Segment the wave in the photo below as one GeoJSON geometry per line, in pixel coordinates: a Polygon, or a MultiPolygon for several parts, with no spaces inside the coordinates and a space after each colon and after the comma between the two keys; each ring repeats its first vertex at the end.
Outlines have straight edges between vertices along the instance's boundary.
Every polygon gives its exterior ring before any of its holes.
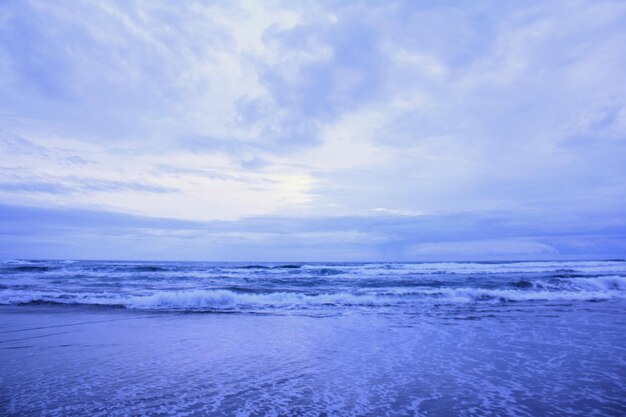
{"type": "Polygon", "coordinates": [[[343,275],[350,278],[359,277],[409,275],[413,276],[446,274],[447,275],[522,274],[584,274],[619,273],[626,273],[626,262],[619,260],[609,261],[530,261],[508,262],[442,262],[408,263],[375,263],[353,264],[305,264],[301,265],[301,271],[316,275],[325,270],[332,270],[334,275],[343,275]]]}
{"type": "Polygon", "coordinates": [[[545,301],[593,301],[608,300],[615,297],[626,298],[624,294],[602,291],[550,291],[548,290],[528,291],[497,289],[457,288],[458,289],[443,288],[441,289],[423,290],[418,293],[423,294],[427,294],[438,298],[444,302],[468,303],[484,301],[493,302],[545,301]]]}
{"type": "Polygon", "coordinates": [[[560,276],[545,280],[538,280],[534,281],[522,280],[514,282],[512,285],[520,288],[528,288],[554,290],[588,290],[595,291],[626,290],[626,276],[612,275],[607,276],[585,277],[564,277],[560,276]]]}
{"type": "Polygon", "coordinates": [[[12,271],[23,272],[44,272],[49,271],[56,268],[45,266],[24,265],[22,265],[24,266],[18,266],[11,268],[12,271]]]}
{"type": "Polygon", "coordinates": [[[468,275],[479,274],[540,273],[570,273],[581,272],[585,273],[620,272],[626,272],[626,262],[619,261],[523,261],[521,262],[448,262],[393,264],[366,264],[357,266],[355,270],[363,274],[394,274],[398,273],[431,274],[464,274],[468,275]]]}
{"type": "Polygon", "coordinates": [[[626,277],[622,276],[599,276],[601,277],[587,278],[572,278],[571,281],[574,286],[582,289],[601,290],[626,290],[626,277]]]}
{"type": "Polygon", "coordinates": [[[39,261],[9,260],[0,262],[0,271],[12,274],[37,274],[43,272],[70,274],[81,274],[97,276],[126,277],[132,278],[138,275],[149,275],[156,278],[168,275],[193,278],[198,277],[225,277],[238,278],[272,276],[303,278],[322,276],[332,276],[337,279],[370,279],[375,276],[385,278],[403,276],[411,279],[422,276],[444,275],[454,279],[484,275],[512,276],[521,274],[532,275],[551,275],[555,277],[568,278],[604,274],[617,274],[626,275],[626,262],[617,260],[607,261],[570,261],[480,262],[381,263],[252,263],[248,264],[197,262],[186,263],[176,262],[105,262],[83,261],[39,261]]]}
{"type": "Polygon", "coordinates": [[[13,305],[36,303],[76,304],[120,306],[130,309],[173,311],[206,311],[229,310],[239,311],[263,309],[295,309],[345,307],[356,306],[368,307],[471,303],[489,302],[493,303],[531,301],[593,301],[608,300],[612,298],[626,298],[625,283],[621,280],[607,279],[577,284],[588,289],[551,290],[545,289],[506,289],[462,288],[431,288],[409,289],[403,288],[357,293],[345,292],[309,294],[294,292],[242,293],[229,290],[208,290],[158,291],[151,294],[136,296],[121,296],[104,293],[53,293],[7,290],[0,291],[0,304],[13,305]]]}
{"type": "Polygon", "coordinates": [[[150,295],[141,296],[117,297],[106,294],[60,294],[35,292],[27,293],[22,293],[14,291],[5,291],[0,294],[0,305],[15,305],[37,303],[74,304],[120,306],[132,309],[153,310],[175,310],[192,311],[257,308],[319,306],[342,305],[342,306],[359,305],[369,306],[391,304],[395,301],[390,297],[383,297],[372,295],[359,295],[348,293],[333,293],[310,295],[299,293],[280,292],[256,294],[240,293],[227,290],[193,290],[189,291],[160,291],[150,295]]]}
{"type": "Polygon", "coordinates": [[[139,309],[180,309],[184,310],[223,309],[243,307],[261,308],[274,307],[292,307],[341,305],[345,306],[356,305],[370,306],[387,304],[391,304],[395,301],[390,297],[382,297],[371,295],[357,295],[349,293],[334,293],[311,295],[300,293],[281,292],[258,294],[243,294],[225,290],[195,290],[182,292],[162,292],[143,297],[137,297],[128,301],[127,307],[139,309]]]}
{"type": "Polygon", "coordinates": [[[457,278],[462,278],[466,276],[531,274],[544,275],[548,274],[564,277],[586,276],[601,274],[626,274],[626,263],[617,261],[605,261],[579,262],[522,262],[496,263],[382,263],[372,264],[342,264],[338,263],[318,264],[302,264],[268,265],[253,264],[245,265],[216,265],[197,272],[220,274],[235,277],[251,274],[258,276],[280,275],[285,277],[334,276],[338,279],[370,279],[374,277],[393,277],[404,276],[413,278],[421,276],[444,275],[457,278]]]}
{"type": "Polygon", "coordinates": [[[294,270],[302,268],[305,265],[297,264],[287,264],[270,266],[268,265],[251,264],[249,265],[245,265],[225,267],[219,268],[226,270],[294,270]]]}
{"type": "Polygon", "coordinates": [[[3,259],[5,260],[0,260],[0,265],[28,265],[36,263],[37,261],[26,260],[18,259],[3,259]]]}
{"type": "Polygon", "coordinates": [[[79,267],[78,270],[89,272],[93,271],[96,272],[111,273],[115,273],[152,272],[162,272],[174,270],[171,267],[154,265],[137,265],[131,264],[127,265],[123,264],[103,265],[96,264],[98,265],[87,265],[79,267]]]}
{"type": "Polygon", "coordinates": [[[263,265],[244,265],[242,266],[237,266],[232,269],[270,269],[271,267],[263,265]]]}
{"type": "Polygon", "coordinates": [[[302,267],[302,265],[294,264],[287,264],[283,265],[280,265],[273,268],[280,269],[298,269],[302,267]]]}

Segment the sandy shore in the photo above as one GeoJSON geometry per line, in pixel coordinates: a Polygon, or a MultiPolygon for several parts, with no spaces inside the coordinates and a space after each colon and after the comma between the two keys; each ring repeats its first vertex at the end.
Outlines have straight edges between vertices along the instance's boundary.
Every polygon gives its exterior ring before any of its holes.
{"type": "Polygon", "coordinates": [[[618,415],[626,411],[625,390],[624,334],[617,331],[621,317],[589,302],[585,322],[573,322],[576,310],[556,307],[541,314],[511,312],[471,317],[428,318],[418,315],[394,316],[355,314],[321,317],[292,315],[150,313],[98,307],[0,306],[0,414],[12,416],[37,415],[240,415],[336,415],[394,416],[399,415],[592,415],[618,415]]]}

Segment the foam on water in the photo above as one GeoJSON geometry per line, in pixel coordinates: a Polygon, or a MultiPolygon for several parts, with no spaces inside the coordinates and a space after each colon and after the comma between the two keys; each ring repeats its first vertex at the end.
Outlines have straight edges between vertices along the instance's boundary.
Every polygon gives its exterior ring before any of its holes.
{"type": "Polygon", "coordinates": [[[205,311],[220,310],[242,311],[251,310],[291,310],[315,308],[324,309],[384,308],[401,312],[405,308],[426,308],[432,304],[529,302],[536,301],[596,301],[626,298],[626,262],[620,261],[466,263],[411,263],[248,264],[216,263],[42,261],[8,260],[0,263],[0,304],[16,305],[29,303],[88,304],[104,306],[120,306],[132,309],[205,311]]]}
{"type": "Polygon", "coordinates": [[[367,306],[391,304],[393,300],[389,297],[382,297],[367,295],[357,295],[346,293],[311,295],[296,293],[277,292],[268,294],[253,294],[237,293],[225,290],[195,290],[183,292],[158,292],[153,295],[144,297],[137,297],[129,300],[124,304],[130,308],[149,309],[173,309],[194,310],[253,307],[258,308],[285,307],[290,308],[310,306],[338,306],[363,305],[367,306]]]}

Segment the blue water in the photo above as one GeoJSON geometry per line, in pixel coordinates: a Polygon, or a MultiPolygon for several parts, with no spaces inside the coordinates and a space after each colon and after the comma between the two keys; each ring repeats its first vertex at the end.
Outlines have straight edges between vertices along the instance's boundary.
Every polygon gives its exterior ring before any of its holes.
{"type": "Polygon", "coordinates": [[[425,416],[548,415],[611,416],[626,415],[626,261],[454,263],[253,263],[42,261],[9,260],[0,264],[0,415],[97,415],[382,416],[421,415],[425,416]]]}
{"type": "Polygon", "coordinates": [[[88,304],[122,306],[131,309],[184,311],[291,312],[295,313],[320,312],[331,314],[358,311],[401,313],[407,312],[429,314],[433,307],[466,305],[471,306],[495,306],[514,302],[601,301],[626,298],[626,261],[472,263],[380,263],[360,264],[338,263],[323,264],[235,263],[217,263],[41,261],[5,261],[0,266],[0,304],[23,304],[41,302],[64,304],[88,304]]]}

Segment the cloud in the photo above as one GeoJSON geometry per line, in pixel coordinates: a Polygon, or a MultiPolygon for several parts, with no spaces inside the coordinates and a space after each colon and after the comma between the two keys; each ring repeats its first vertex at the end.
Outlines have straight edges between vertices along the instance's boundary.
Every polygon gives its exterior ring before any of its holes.
{"type": "MultiPolygon", "coordinates": [[[[182,5],[159,2],[54,3],[32,0],[3,2],[0,11],[0,196],[6,204],[112,211],[141,216],[206,222],[227,221],[221,237],[266,239],[272,250],[298,255],[280,235],[295,222],[304,224],[289,242],[322,241],[350,256],[409,256],[412,250],[451,255],[460,241],[468,251],[482,251],[482,242],[502,241],[502,247],[535,255],[554,247],[557,253],[614,253],[619,237],[602,217],[623,212],[626,193],[626,85],[622,80],[626,64],[626,4],[618,1],[491,2],[469,3],[392,1],[388,2],[188,2],[182,5]],[[595,235],[593,247],[583,245],[588,232],[595,235]],[[370,243],[360,246],[350,240],[354,235],[370,243]],[[609,240],[601,245],[600,228],[609,240]],[[564,218],[563,230],[553,229],[564,218]]],[[[307,247],[319,255],[330,252],[320,245],[307,247]]],[[[175,239],[195,239],[191,228],[175,239]]]]}
{"type": "Polygon", "coordinates": [[[116,191],[117,192],[128,192],[167,193],[172,193],[181,192],[178,189],[155,184],[121,181],[115,181],[95,179],[68,177],[60,177],[53,180],[57,181],[42,180],[35,178],[30,179],[17,177],[11,182],[0,182],[0,191],[8,192],[25,193],[69,194],[74,193],[92,193],[116,191]]]}
{"type": "MultiPolygon", "coordinates": [[[[215,97],[216,89],[220,89],[226,98],[240,89],[235,84],[225,85],[223,79],[231,72],[224,70],[234,41],[223,23],[216,21],[215,16],[227,16],[235,12],[224,5],[196,2],[180,7],[172,7],[166,3],[134,4],[123,2],[88,4],[78,2],[62,5],[36,1],[6,3],[3,10],[6,17],[0,30],[3,38],[2,54],[7,60],[7,76],[3,78],[3,104],[15,112],[52,123],[65,133],[85,135],[92,140],[119,140],[143,136],[152,140],[159,139],[159,130],[178,129],[186,124],[192,128],[203,124],[191,110],[207,104],[206,95],[215,97]],[[216,71],[223,72],[222,80],[216,84],[213,80],[216,71]],[[173,115],[178,120],[171,124],[173,115]]],[[[213,108],[220,108],[216,102],[213,108]]]]}
{"type": "Polygon", "coordinates": [[[33,156],[41,158],[49,158],[49,154],[50,152],[48,148],[44,146],[36,144],[22,137],[7,135],[2,135],[0,138],[0,144],[5,152],[9,152],[12,154],[19,154],[33,156]]]}
{"type": "Polygon", "coordinates": [[[580,218],[556,219],[549,225],[537,223],[537,219],[544,216],[518,216],[514,219],[501,213],[483,213],[429,216],[384,215],[366,216],[304,218],[291,217],[253,217],[230,221],[213,221],[203,222],[141,216],[93,210],[36,208],[20,206],[0,205],[0,257],[102,258],[137,259],[208,260],[237,261],[255,260],[362,261],[370,260],[393,261],[528,259],[611,258],[622,257],[625,249],[626,223],[619,213],[605,213],[605,220],[576,229],[571,226],[580,224],[580,218]]]}
{"type": "Polygon", "coordinates": [[[558,251],[554,248],[546,244],[533,241],[523,240],[514,240],[505,239],[501,240],[482,240],[467,242],[460,241],[419,244],[409,247],[408,251],[412,256],[416,257],[440,259],[477,259],[482,257],[512,259],[527,259],[538,256],[558,257],[558,251]]]}

